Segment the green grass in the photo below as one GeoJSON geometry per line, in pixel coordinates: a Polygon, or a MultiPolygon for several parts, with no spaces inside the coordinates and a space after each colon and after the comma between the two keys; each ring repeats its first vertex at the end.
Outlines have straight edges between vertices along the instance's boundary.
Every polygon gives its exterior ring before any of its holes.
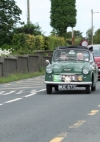
{"type": "Polygon", "coordinates": [[[39,72],[35,72],[29,73],[17,74],[19,73],[8,75],[10,76],[0,78],[0,84],[11,82],[23,79],[32,78],[38,76],[44,75],[46,73],[44,72],[46,71],[42,70],[39,72]]]}

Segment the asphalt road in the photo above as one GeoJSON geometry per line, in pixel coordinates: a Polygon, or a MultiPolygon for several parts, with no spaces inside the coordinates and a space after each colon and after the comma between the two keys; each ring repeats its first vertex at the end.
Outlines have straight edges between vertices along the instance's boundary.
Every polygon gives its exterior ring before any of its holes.
{"type": "Polygon", "coordinates": [[[0,85],[0,142],[100,142],[100,82],[97,83],[97,90],[89,94],[85,94],[84,88],[76,90],[71,91],[65,90],[57,92],[53,92],[52,94],[48,95],[46,94],[44,80],[44,76],[40,76],[42,77],[37,77],[9,83],[3,84],[0,85]]]}

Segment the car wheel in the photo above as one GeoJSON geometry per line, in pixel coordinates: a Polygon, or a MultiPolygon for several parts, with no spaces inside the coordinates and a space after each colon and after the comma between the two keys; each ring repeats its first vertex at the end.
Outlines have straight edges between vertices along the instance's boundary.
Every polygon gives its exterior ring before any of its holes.
{"type": "Polygon", "coordinates": [[[57,90],[58,92],[58,85],[57,85],[54,87],[56,92],[57,90]]]}
{"type": "Polygon", "coordinates": [[[93,91],[96,91],[96,86],[94,86],[90,89],[93,91]]]}
{"type": "Polygon", "coordinates": [[[51,94],[52,92],[52,86],[48,84],[46,84],[46,90],[47,94],[51,94]]]}
{"type": "Polygon", "coordinates": [[[88,85],[86,87],[86,93],[89,94],[91,93],[91,87],[92,86],[88,85]]]}

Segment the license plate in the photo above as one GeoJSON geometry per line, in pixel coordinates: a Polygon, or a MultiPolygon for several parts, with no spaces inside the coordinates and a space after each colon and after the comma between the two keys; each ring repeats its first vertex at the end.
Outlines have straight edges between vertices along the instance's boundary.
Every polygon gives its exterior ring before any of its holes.
{"type": "Polygon", "coordinates": [[[58,86],[59,90],[66,90],[67,89],[68,90],[72,90],[76,88],[76,85],[60,85],[58,86]]]}

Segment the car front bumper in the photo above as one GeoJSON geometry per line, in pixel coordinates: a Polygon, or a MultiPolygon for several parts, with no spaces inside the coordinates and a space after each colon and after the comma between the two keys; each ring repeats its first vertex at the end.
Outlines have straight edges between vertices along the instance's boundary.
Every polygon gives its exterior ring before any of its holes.
{"type": "Polygon", "coordinates": [[[73,85],[91,85],[93,83],[91,82],[56,82],[48,81],[44,81],[45,84],[49,84],[58,85],[70,85],[68,84],[73,85]]]}

